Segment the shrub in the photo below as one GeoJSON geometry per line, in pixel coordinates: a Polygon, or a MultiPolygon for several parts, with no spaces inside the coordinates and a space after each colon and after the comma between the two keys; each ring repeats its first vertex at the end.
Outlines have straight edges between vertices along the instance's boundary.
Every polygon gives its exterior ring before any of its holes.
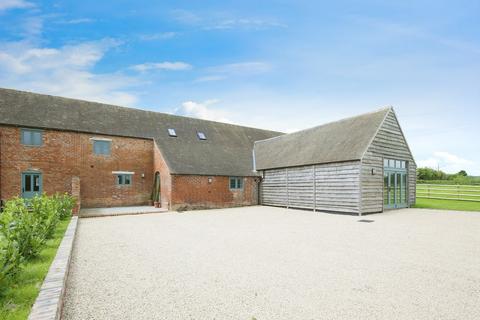
{"type": "Polygon", "coordinates": [[[30,214],[34,216],[36,221],[36,228],[34,231],[38,237],[44,241],[52,237],[56,226],[59,220],[59,205],[57,200],[52,197],[42,196],[38,197],[34,197],[29,203],[30,214]]]}
{"type": "MultiPolygon", "coordinates": [[[[15,198],[6,202],[4,214],[11,216],[11,222],[9,228],[5,230],[8,239],[17,243],[21,256],[26,259],[32,258],[37,255],[45,240],[43,230],[43,218],[29,209],[25,200],[20,198],[15,198]]],[[[37,202],[37,197],[28,202],[33,203],[37,202]]]]}
{"type": "Polygon", "coordinates": [[[0,294],[1,288],[5,288],[8,281],[14,277],[20,266],[23,261],[37,256],[43,247],[47,239],[52,237],[60,219],[64,219],[70,215],[75,204],[75,200],[66,194],[64,195],[57,195],[50,197],[44,195],[28,200],[17,198],[11,199],[5,203],[4,211],[0,213],[0,294]]]}
{"type": "Polygon", "coordinates": [[[55,195],[55,199],[57,200],[59,206],[58,211],[59,209],[60,219],[65,219],[71,215],[73,210],[76,205],[76,200],[74,197],[67,195],[69,194],[58,195],[59,194],[55,195]]]}
{"type": "Polygon", "coordinates": [[[5,211],[0,214],[0,294],[2,288],[6,288],[6,284],[11,277],[13,277],[18,270],[23,259],[20,252],[18,243],[15,234],[18,223],[13,215],[12,211],[5,211]]]}

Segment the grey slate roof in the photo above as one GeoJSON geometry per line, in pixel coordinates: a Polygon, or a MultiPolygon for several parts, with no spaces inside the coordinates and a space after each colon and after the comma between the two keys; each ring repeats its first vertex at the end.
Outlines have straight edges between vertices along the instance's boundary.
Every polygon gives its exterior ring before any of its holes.
{"type": "Polygon", "coordinates": [[[0,88],[0,124],[49,129],[53,129],[120,136],[154,139],[159,147],[172,173],[181,174],[219,175],[238,176],[249,176],[256,175],[253,171],[252,151],[254,141],[261,140],[280,135],[281,133],[211,121],[197,119],[85,101],[0,88]],[[205,133],[208,138],[204,141],[200,141],[196,134],[197,130],[205,133]],[[167,128],[175,128],[178,137],[174,138],[168,135],[167,128]]]}
{"type": "Polygon", "coordinates": [[[391,108],[387,108],[378,111],[349,118],[326,124],[312,128],[260,141],[255,142],[254,148],[255,152],[255,161],[257,170],[288,167],[315,164],[339,162],[353,160],[360,160],[372,141],[377,131],[391,108]]]}

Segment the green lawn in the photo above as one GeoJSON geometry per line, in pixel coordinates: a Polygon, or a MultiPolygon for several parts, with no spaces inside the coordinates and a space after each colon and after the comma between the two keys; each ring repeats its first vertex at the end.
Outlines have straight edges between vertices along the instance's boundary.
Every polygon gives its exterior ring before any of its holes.
{"type": "Polygon", "coordinates": [[[31,308],[37,296],[41,286],[56,253],[59,245],[68,226],[70,219],[59,222],[53,238],[47,241],[46,245],[38,257],[23,264],[21,270],[14,281],[6,291],[4,295],[0,297],[0,319],[27,319],[31,308]]]}
{"type": "Polygon", "coordinates": [[[416,198],[416,205],[413,207],[420,208],[426,208],[439,209],[448,210],[469,211],[480,211],[480,202],[463,201],[451,200],[442,200],[432,199],[416,198]]]}

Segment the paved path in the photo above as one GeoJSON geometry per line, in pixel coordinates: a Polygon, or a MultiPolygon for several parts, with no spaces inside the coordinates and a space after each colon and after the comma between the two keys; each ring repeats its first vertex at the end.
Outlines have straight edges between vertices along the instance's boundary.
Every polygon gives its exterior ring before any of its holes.
{"type": "Polygon", "coordinates": [[[123,215],[145,214],[150,213],[158,213],[167,212],[168,210],[164,208],[156,208],[152,206],[133,206],[129,207],[118,207],[96,208],[85,208],[80,210],[79,217],[83,218],[96,217],[116,216],[123,215]]]}
{"type": "Polygon", "coordinates": [[[112,217],[80,220],[68,285],[64,315],[65,319],[363,319],[480,319],[480,212],[465,213],[407,209],[363,217],[375,221],[371,223],[358,222],[359,217],[266,207],[250,207],[234,209],[112,217]]]}

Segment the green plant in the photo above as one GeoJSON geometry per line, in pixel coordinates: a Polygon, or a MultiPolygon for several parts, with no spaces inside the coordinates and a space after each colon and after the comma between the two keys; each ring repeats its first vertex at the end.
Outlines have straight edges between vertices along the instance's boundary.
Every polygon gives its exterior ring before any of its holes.
{"type": "Polygon", "coordinates": [[[10,278],[4,285],[0,284],[0,319],[27,319],[33,305],[52,262],[57,252],[58,247],[71,220],[67,219],[59,221],[53,236],[50,240],[46,241],[38,257],[30,260],[25,260],[17,270],[15,276],[10,278]]]}
{"type": "Polygon", "coordinates": [[[45,195],[41,196],[37,196],[27,201],[21,198],[15,198],[10,200],[5,203],[4,211],[0,213],[0,288],[5,288],[8,281],[12,279],[18,271],[23,261],[36,257],[45,245],[46,241],[52,238],[58,224],[61,219],[65,219],[69,217],[75,204],[75,199],[66,194],[64,195],[57,195],[50,197],[45,195]]]}
{"type": "Polygon", "coordinates": [[[52,237],[53,233],[58,222],[60,216],[59,209],[59,202],[54,195],[54,197],[48,197],[44,195],[34,197],[30,202],[30,214],[34,216],[36,221],[36,228],[34,231],[39,239],[43,239],[43,241],[52,237]]]}
{"type": "Polygon", "coordinates": [[[63,220],[72,215],[72,211],[76,205],[76,199],[73,197],[65,193],[66,194],[60,195],[58,194],[54,196],[59,206],[58,208],[60,219],[63,220]]]}
{"type": "Polygon", "coordinates": [[[19,245],[15,238],[17,238],[15,234],[18,223],[11,211],[5,211],[0,214],[0,294],[2,293],[2,289],[5,289],[9,280],[18,272],[20,264],[22,263],[23,259],[19,249],[19,245]]]}
{"type": "Polygon", "coordinates": [[[10,214],[13,218],[12,224],[7,232],[9,232],[11,241],[15,241],[18,245],[21,256],[26,259],[32,258],[37,255],[45,240],[43,230],[43,217],[33,213],[29,208],[29,204],[37,203],[37,197],[27,202],[21,198],[15,198],[6,202],[4,213],[10,214]]]}

